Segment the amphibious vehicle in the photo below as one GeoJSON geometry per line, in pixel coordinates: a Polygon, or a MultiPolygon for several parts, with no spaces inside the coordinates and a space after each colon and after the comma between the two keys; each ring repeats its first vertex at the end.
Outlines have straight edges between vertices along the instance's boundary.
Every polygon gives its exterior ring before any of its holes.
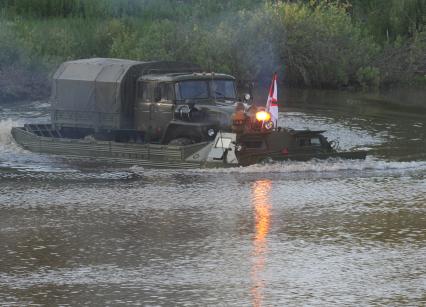
{"type": "Polygon", "coordinates": [[[338,152],[322,134],[325,131],[295,130],[276,127],[265,109],[250,102],[249,94],[242,99],[238,98],[234,77],[226,74],[204,73],[197,65],[174,62],[144,62],[116,59],[94,58],[66,62],[61,65],[53,77],[50,124],[31,124],[12,128],[12,134],[17,143],[28,150],[59,155],[70,158],[83,158],[97,161],[154,167],[183,168],[245,166],[269,160],[308,160],[314,158],[340,157],[354,159],[364,159],[366,151],[338,152]]]}

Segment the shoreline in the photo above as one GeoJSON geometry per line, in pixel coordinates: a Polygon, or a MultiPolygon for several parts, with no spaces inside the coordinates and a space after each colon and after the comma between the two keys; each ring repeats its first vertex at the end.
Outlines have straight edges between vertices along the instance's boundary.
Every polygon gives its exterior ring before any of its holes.
{"type": "Polygon", "coordinates": [[[48,77],[49,74],[38,71],[30,71],[27,69],[20,67],[9,66],[11,67],[6,67],[0,70],[0,103],[3,102],[11,103],[26,100],[39,100],[48,98],[51,90],[51,82],[48,77]]]}
{"type": "MultiPolygon", "coordinates": [[[[22,101],[27,101],[46,100],[50,97],[51,89],[51,72],[36,70],[32,71],[24,67],[14,66],[0,68],[0,105],[4,103],[14,103],[22,101]]],[[[426,95],[426,84],[423,82],[417,82],[414,79],[413,82],[401,82],[389,84],[384,84],[378,87],[363,87],[358,84],[350,84],[344,87],[319,87],[299,86],[291,85],[281,82],[279,87],[293,91],[308,91],[313,93],[316,91],[324,93],[328,91],[347,93],[356,93],[362,95],[372,95],[387,96],[393,92],[402,92],[397,95],[400,101],[405,100],[403,92],[407,91],[418,93],[416,96],[426,95]]],[[[267,88],[267,84],[263,90],[263,83],[259,82],[253,82],[257,84],[257,89],[253,90],[262,94],[267,88]]]]}

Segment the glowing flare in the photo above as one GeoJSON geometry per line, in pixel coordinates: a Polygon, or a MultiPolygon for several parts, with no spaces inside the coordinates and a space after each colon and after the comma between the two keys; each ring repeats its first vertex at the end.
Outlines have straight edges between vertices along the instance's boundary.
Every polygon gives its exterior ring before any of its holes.
{"type": "Polygon", "coordinates": [[[263,307],[264,293],[266,286],[264,278],[266,262],[267,258],[268,246],[267,236],[269,232],[271,219],[271,211],[270,194],[272,186],[272,181],[265,179],[263,180],[259,180],[254,183],[252,191],[252,200],[254,207],[255,229],[255,236],[253,242],[253,250],[252,257],[253,255],[251,275],[252,284],[251,288],[252,298],[252,305],[255,307],[263,307]]]}
{"type": "Polygon", "coordinates": [[[260,111],[256,113],[256,119],[259,121],[268,121],[272,118],[271,117],[270,113],[269,113],[265,111],[260,111]]]}

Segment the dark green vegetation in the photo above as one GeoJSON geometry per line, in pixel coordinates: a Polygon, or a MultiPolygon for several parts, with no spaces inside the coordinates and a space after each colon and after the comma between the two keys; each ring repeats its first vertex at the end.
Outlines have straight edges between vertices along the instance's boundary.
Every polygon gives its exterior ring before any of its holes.
{"type": "Polygon", "coordinates": [[[1,0],[0,5],[0,99],[42,98],[48,91],[49,75],[63,60],[92,57],[114,57],[143,60],[154,60],[159,59],[195,62],[206,69],[234,74],[238,79],[269,79],[272,71],[279,70],[283,81],[290,85],[316,87],[376,86],[394,83],[425,82],[426,60],[426,0],[375,0],[325,1],[187,0],[1,0]]]}

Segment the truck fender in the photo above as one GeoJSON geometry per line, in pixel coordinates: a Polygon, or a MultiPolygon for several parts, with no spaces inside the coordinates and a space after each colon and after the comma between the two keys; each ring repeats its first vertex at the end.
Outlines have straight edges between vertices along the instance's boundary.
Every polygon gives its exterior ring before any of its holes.
{"type": "Polygon", "coordinates": [[[199,126],[187,124],[171,123],[166,128],[161,139],[161,144],[167,144],[171,141],[178,138],[187,138],[191,140],[195,143],[201,141],[203,137],[202,132],[199,126]]]}

